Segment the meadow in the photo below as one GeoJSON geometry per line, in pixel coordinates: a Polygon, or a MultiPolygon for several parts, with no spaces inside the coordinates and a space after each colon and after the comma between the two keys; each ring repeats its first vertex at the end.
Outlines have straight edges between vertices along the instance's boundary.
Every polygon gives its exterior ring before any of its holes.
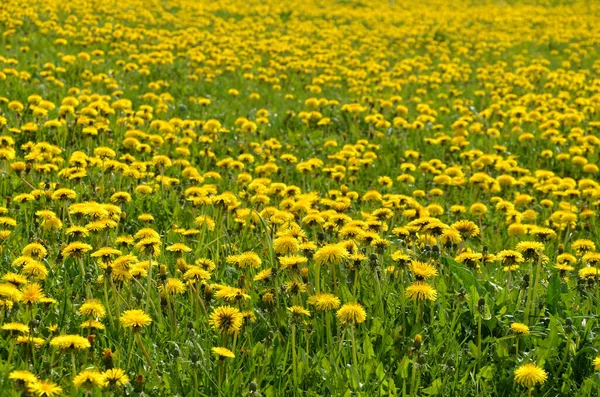
{"type": "Polygon", "coordinates": [[[268,0],[2,0],[0,8],[0,395],[8,397],[105,396],[596,396],[600,394],[600,231],[598,222],[600,126],[600,3],[582,0],[422,0],[305,0],[300,2],[268,0]]]}

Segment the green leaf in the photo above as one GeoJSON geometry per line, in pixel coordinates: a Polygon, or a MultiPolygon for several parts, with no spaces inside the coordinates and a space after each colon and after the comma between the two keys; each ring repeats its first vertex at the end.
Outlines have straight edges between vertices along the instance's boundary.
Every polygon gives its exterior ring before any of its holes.
{"type": "Polygon", "coordinates": [[[548,308],[551,314],[556,314],[558,310],[561,297],[561,283],[558,274],[554,274],[550,279],[548,286],[547,293],[547,297],[546,297],[548,308]]]}
{"type": "Polygon", "coordinates": [[[494,366],[490,365],[489,365],[480,369],[477,375],[480,378],[488,379],[488,380],[493,378],[495,376],[494,371],[494,366]]]}
{"type": "Polygon", "coordinates": [[[399,368],[400,374],[403,379],[407,379],[409,375],[409,370],[408,370],[410,362],[410,359],[409,361],[408,356],[404,356],[401,362],[400,363],[399,368]]]}
{"type": "Polygon", "coordinates": [[[479,356],[479,351],[477,347],[473,342],[474,341],[469,341],[468,344],[468,346],[470,350],[473,357],[478,358],[479,356]]]}
{"type": "Polygon", "coordinates": [[[423,388],[423,392],[429,395],[436,395],[440,393],[442,386],[442,379],[438,378],[434,380],[434,381],[430,386],[424,389],[423,388]]]}
{"type": "Polygon", "coordinates": [[[509,355],[509,351],[507,343],[503,341],[496,343],[496,353],[499,358],[508,357],[509,355]]]}
{"type": "Polygon", "coordinates": [[[476,278],[470,270],[466,267],[457,262],[451,258],[444,257],[441,261],[450,269],[452,273],[464,286],[469,291],[474,285],[478,290],[481,288],[476,278]]]}
{"type": "Polygon", "coordinates": [[[371,342],[369,338],[364,338],[363,343],[363,351],[364,355],[368,358],[371,358],[375,356],[374,350],[371,342]]]}

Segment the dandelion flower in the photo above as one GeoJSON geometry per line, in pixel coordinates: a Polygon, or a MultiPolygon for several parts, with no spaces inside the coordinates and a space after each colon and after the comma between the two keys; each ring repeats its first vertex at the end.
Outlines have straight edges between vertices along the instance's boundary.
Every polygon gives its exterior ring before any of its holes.
{"type": "Polygon", "coordinates": [[[61,252],[62,256],[66,258],[75,257],[80,257],[84,254],[92,249],[91,245],[80,242],[72,242],[65,247],[61,252]]]}
{"type": "Polygon", "coordinates": [[[56,384],[52,382],[45,380],[41,380],[39,381],[33,382],[28,385],[29,392],[33,394],[37,397],[50,397],[59,396],[62,392],[62,388],[56,384]]]}
{"type": "Polygon", "coordinates": [[[45,298],[45,295],[40,285],[36,283],[32,283],[34,284],[29,284],[22,288],[21,293],[22,291],[22,302],[29,304],[39,303],[41,299],[45,298]]]}
{"type": "Polygon", "coordinates": [[[515,370],[514,374],[514,378],[515,382],[524,387],[531,388],[539,384],[543,384],[547,379],[547,375],[546,371],[542,368],[539,367],[535,364],[529,363],[521,366],[515,370]]]}
{"type": "Polygon", "coordinates": [[[224,347],[212,347],[212,352],[218,356],[220,358],[235,358],[235,354],[230,350],[224,347]]]}
{"type": "Polygon", "coordinates": [[[214,309],[210,316],[209,322],[215,330],[221,333],[234,334],[240,330],[243,323],[243,317],[241,313],[237,308],[229,306],[221,306],[214,309]]]}
{"type": "Polygon", "coordinates": [[[95,318],[104,318],[106,314],[106,309],[100,301],[96,299],[89,299],[83,303],[79,309],[79,313],[83,315],[95,318]]]}
{"type": "Polygon", "coordinates": [[[438,273],[436,268],[430,264],[424,263],[417,261],[412,261],[409,267],[411,271],[419,281],[420,280],[431,278],[437,276],[438,273]]]}
{"type": "Polygon", "coordinates": [[[119,368],[112,368],[102,373],[101,378],[102,383],[113,386],[123,386],[129,383],[129,378],[126,374],[124,370],[119,368]]]}
{"type": "Polygon", "coordinates": [[[298,318],[302,316],[305,316],[310,317],[310,312],[301,306],[293,305],[295,306],[288,307],[287,309],[291,314],[294,317],[298,318]]]}
{"type": "Polygon", "coordinates": [[[321,265],[325,265],[329,264],[333,265],[337,265],[349,259],[350,253],[342,246],[338,244],[328,244],[316,251],[314,255],[314,259],[317,264],[321,265]]]}
{"type": "Polygon", "coordinates": [[[405,296],[410,299],[415,300],[426,300],[435,301],[437,298],[437,291],[431,285],[426,282],[422,281],[416,281],[406,288],[405,292],[405,296]]]}
{"type": "Polygon", "coordinates": [[[593,363],[594,370],[597,372],[600,372],[600,356],[596,356],[598,357],[594,358],[593,363]]]}
{"type": "Polygon", "coordinates": [[[88,390],[94,388],[94,386],[103,387],[107,384],[107,382],[99,371],[95,370],[85,370],[76,375],[73,381],[74,385],[78,388],[82,388],[88,390]]]}
{"type": "Polygon", "coordinates": [[[362,305],[358,303],[347,303],[342,306],[335,314],[342,323],[349,323],[358,324],[363,323],[366,319],[366,312],[362,305]]]}
{"type": "Polygon", "coordinates": [[[50,341],[50,345],[58,348],[62,350],[80,350],[87,349],[91,347],[90,343],[87,338],[77,335],[60,335],[55,337],[50,341]]]}
{"type": "Polygon", "coordinates": [[[138,309],[124,311],[119,320],[122,325],[127,328],[132,328],[134,332],[138,332],[142,328],[151,324],[152,322],[152,318],[142,310],[138,309]]]}
{"type": "Polygon", "coordinates": [[[315,307],[319,311],[327,311],[334,310],[339,308],[341,303],[339,298],[333,294],[327,293],[317,294],[313,295],[308,298],[307,303],[315,307]]]}
{"type": "Polygon", "coordinates": [[[37,377],[32,373],[28,371],[24,370],[14,370],[16,371],[12,371],[9,375],[9,379],[19,382],[27,384],[30,384],[38,381],[37,377]]]}
{"type": "Polygon", "coordinates": [[[513,333],[526,335],[530,333],[530,330],[528,326],[524,324],[515,322],[510,325],[510,328],[513,333]]]}

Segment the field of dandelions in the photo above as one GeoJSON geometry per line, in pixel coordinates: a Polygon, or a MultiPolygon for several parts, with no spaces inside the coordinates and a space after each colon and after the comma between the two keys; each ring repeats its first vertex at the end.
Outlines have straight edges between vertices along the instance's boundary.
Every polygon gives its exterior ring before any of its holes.
{"type": "Polygon", "coordinates": [[[0,397],[109,396],[597,396],[600,392],[600,230],[599,226],[600,76],[600,3],[588,0],[391,0],[215,0],[1,0],[0,11],[0,397]]]}

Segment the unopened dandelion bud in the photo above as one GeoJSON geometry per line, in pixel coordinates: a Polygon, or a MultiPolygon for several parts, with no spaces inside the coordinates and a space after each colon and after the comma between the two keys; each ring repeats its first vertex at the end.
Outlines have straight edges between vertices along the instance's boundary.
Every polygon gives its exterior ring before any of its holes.
{"type": "Polygon", "coordinates": [[[102,353],[105,368],[108,370],[114,368],[113,359],[113,353],[111,349],[107,347],[102,353]]]}
{"type": "Polygon", "coordinates": [[[135,392],[140,393],[143,391],[143,387],[144,383],[145,380],[143,375],[141,374],[140,374],[136,376],[134,384],[134,388],[135,392]]]}
{"type": "Polygon", "coordinates": [[[305,267],[301,269],[301,271],[302,279],[304,283],[308,283],[308,281],[309,269],[305,267]]]}
{"type": "Polygon", "coordinates": [[[97,335],[91,334],[87,336],[87,338],[89,342],[92,349],[93,349],[96,336],[97,335]]]}
{"type": "Polygon", "coordinates": [[[211,301],[213,296],[213,288],[212,286],[208,284],[204,284],[203,293],[204,293],[204,297],[207,302],[211,301]]]}
{"type": "Polygon", "coordinates": [[[418,350],[420,349],[422,344],[421,341],[415,340],[413,343],[413,350],[418,350]]]}
{"type": "Polygon", "coordinates": [[[186,259],[180,258],[178,258],[176,264],[177,262],[177,269],[184,274],[188,267],[188,265],[185,260],[186,259]]]}

